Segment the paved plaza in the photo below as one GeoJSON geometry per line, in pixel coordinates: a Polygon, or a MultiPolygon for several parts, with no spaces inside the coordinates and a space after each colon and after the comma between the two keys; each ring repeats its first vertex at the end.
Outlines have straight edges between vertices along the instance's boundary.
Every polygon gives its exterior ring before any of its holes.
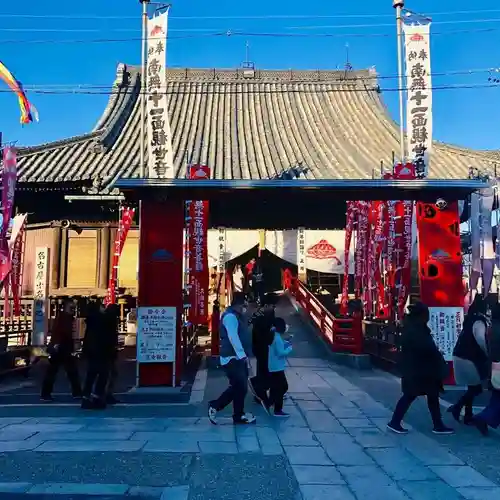
{"type": "Polygon", "coordinates": [[[454,436],[437,437],[430,433],[431,424],[423,400],[410,411],[406,422],[411,431],[407,436],[388,434],[386,424],[399,394],[399,383],[393,376],[377,371],[358,372],[332,364],[321,347],[288,307],[281,313],[292,327],[296,349],[295,356],[289,359],[288,377],[290,390],[285,409],[292,415],[286,420],[274,420],[249,400],[248,408],[259,417],[256,426],[233,427],[227,414],[222,417],[218,426],[211,425],[206,417],[207,402],[223,389],[225,381],[219,370],[201,368],[194,383],[189,403],[113,408],[101,413],[82,413],[77,407],[37,406],[0,407],[0,499],[108,499],[112,498],[190,500],[361,500],[452,500],[456,499],[487,500],[500,498],[500,438],[496,435],[483,439],[474,429],[461,427],[454,436]]]}

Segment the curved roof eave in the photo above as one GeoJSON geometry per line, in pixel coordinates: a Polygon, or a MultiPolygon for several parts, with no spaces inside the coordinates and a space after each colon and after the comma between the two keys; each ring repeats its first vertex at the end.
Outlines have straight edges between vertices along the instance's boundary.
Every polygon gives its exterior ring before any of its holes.
{"type": "MultiPolygon", "coordinates": [[[[176,177],[186,177],[186,162],[209,164],[212,169],[212,177],[222,179],[248,179],[269,178],[282,169],[301,163],[309,167],[308,178],[340,179],[371,178],[381,162],[388,166],[392,163],[391,152],[399,149],[399,130],[381,98],[375,71],[256,70],[250,75],[244,70],[169,68],[166,91],[172,132],[176,177]]],[[[19,148],[20,182],[53,182],[73,180],[93,180],[97,186],[112,186],[116,179],[138,177],[140,115],[138,101],[140,90],[140,67],[120,64],[107,106],[91,133],[33,147],[19,148]]],[[[435,141],[431,164],[431,176],[435,178],[466,178],[470,166],[485,166],[491,170],[500,158],[500,152],[476,151],[435,141]]]]}

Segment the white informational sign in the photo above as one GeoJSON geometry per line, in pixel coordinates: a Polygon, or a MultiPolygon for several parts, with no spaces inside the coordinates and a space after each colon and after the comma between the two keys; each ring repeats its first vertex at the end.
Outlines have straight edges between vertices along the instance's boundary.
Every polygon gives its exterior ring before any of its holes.
{"type": "Polygon", "coordinates": [[[305,275],[307,271],[306,262],[306,232],[304,228],[298,228],[297,233],[297,251],[296,253],[297,257],[298,275],[299,277],[305,275]]]}
{"type": "Polygon", "coordinates": [[[407,88],[407,135],[409,160],[416,161],[416,170],[419,177],[428,177],[429,157],[431,153],[433,125],[432,120],[432,88],[430,54],[430,23],[410,25],[403,24],[405,44],[405,53],[407,88]]]}
{"type": "Polygon", "coordinates": [[[453,352],[458,336],[461,332],[464,318],[464,311],[462,307],[429,307],[430,319],[428,324],[435,342],[438,348],[442,353],[446,361],[452,361],[453,356],[453,352]]]}
{"type": "Polygon", "coordinates": [[[172,139],[168,113],[166,89],[167,84],[166,71],[166,50],[167,44],[168,10],[148,20],[147,25],[146,85],[142,89],[146,102],[147,144],[147,178],[174,178],[172,139]]]}
{"type": "Polygon", "coordinates": [[[48,304],[49,266],[49,247],[36,247],[34,278],[34,293],[33,329],[32,342],[32,346],[44,346],[48,331],[48,304]]]}
{"type": "Polygon", "coordinates": [[[139,307],[137,311],[137,361],[140,363],[158,363],[175,362],[177,310],[175,307],[139,307]]]}
{"type": "Polygon", "coordinates": [[[216,230],[217,238],[216,242],[217,268],[217,273],[225,273],[226,253],[226,228],[219,228],[216,230]]]}

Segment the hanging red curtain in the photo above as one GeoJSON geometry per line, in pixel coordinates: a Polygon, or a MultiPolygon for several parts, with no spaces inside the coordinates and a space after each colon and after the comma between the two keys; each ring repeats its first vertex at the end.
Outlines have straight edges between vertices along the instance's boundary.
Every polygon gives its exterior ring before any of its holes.
{"type": "Polygon", "coordinates": [[[345,235],[344,258],[344,277],[341,302],[341,314],[346,314],[348,309],[349,268],[350,260],[350,249],[355,218],[356,214],[354,202],[347,202],[347,209],[346,226],[345,235]]]}
{"type": "MultiPolygon", "coordinates": [[[[196,325],[208,323],[208,298],[209,280],[208,257],[208,230],[209,202],[198,200],[190,202],[188,212],[189,216],[188,231],[189,267],[188,273],[189,279],[189,294],[190,298],[189,319],[191,323],[196,325]]],[[[210,179],[210,168],[204,165],[191,165],[188,172],[190,180],[210,179]]]]}
{"type": "MultiPolygon", "coordinates": [[[[26,215],[14,217],[14,225],[12,231],[11,239],[12,267],[10,275],[10,287],[13,299],[13,312],[16,317],[20,316],[21,312],[21,304],[20,300],[22,283],[22,273],[24,246],[23,242],[26,225],[26,215]],[[14,234],[15,226],[19,223],[19,228],[17,234],[14,234]],[[16,218],[19,220],[16,225],[16,218]]],[[[7,282],[6,285],[6,297],[8,297],[7,288],[7,282]]]]}
{"type": "Polygon", "coordinates": [[[105,301],[106,305],[116,303],[118,273],[120,257],[130,228],[132,224],[135,212],[135,208],[122,208],[117,234],[115,238],[111,272],[108,287],[108,292],[105,301]]]}

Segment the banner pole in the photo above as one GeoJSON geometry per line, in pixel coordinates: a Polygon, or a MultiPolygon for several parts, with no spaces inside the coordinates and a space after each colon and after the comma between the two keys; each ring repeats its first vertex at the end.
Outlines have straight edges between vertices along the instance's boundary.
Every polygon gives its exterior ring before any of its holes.
{"type": "Polygon", "coordinates": [[[148,5],[151,0],[139,0],[142,5],[142,28],[141,51],[141,71],[140,94],[140,107],[141,113],[140,134],[140,168],[139,170],[141,179],[145,177],[145,118],[146,96],[147,87],[146,86],[146,55],[147,41],[148,5]]]}
{"type": "Polygon", "coordinates": [[[398,73],[399,112],[400,130],[400,160],[403,165],[405,162],[405,148],[404,125],[404,99],[403,76],[404,69],[403,66],[403,57],[402,46],[403,42],[402,31],[402,25],[403,23],[401,15],[404,7],[404,0],[393,0],[393,6],[396,10],[397,40],[398,73]]]}

